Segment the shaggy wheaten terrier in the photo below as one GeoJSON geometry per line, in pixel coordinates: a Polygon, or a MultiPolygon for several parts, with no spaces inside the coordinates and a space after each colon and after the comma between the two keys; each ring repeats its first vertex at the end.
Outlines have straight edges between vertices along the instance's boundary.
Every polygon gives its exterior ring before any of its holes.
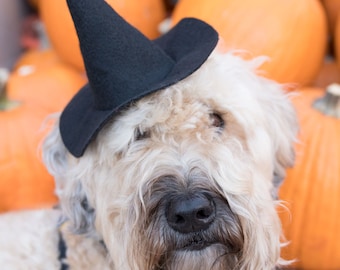
{"type": "Polygon", "coordinates": [[[287,263],[279,257],[282,242],[280,221],[276,212],[278,204],[277,190],[285,175],[285,168],[291,165],[294,159],[293,144],[297,128],[295,113],[281,85],[257,75],[257,69],[263,62],[263,57],[245,61],[233,53],[220,53],[217,44],[216,32],[203,22],[193,19],[186,19],[163,37],[154,41],[148,40],[125,22],[102,0],[69,0],[69,5],[77,30],[90,84],[82,89],[67,106],[43,144],[43,158],[50,172],[55,177],[60,206],[55,209],[4,214],[0,218],[0,269],[97,269],[142,270],[273,269],[287,263]],[[106,27],[105,22],[115,20],[116,27],[106,27]],[[105,40],[95,41],[102,38],[98,32],[102,32],[105,40]],[[153,60],[147,55],[156,55],[153,60]],[[143,53],[148,57],[138,57],[143,53]]]}

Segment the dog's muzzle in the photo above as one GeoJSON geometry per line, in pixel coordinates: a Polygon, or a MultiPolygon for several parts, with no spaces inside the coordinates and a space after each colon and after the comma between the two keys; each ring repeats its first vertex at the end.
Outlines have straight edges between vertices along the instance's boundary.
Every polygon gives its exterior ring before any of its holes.
{"type": "MultiPolygon", "coordinates": [[[[217,190],[212,187],[207,179],[192,180],[183,185],[183,181],[178,181],[176,177],[167,176],[160,179],[153,184],[149,197],[146,201],[149,212],[147,221],[151,222],[149,228],[159,228],[157,237],[162,238],[167,245],[166,249],[169,251],[196,251],[203,250],[213,245],[219,245],[224,251],[224,253],[237,253],[243,248],[243,234],[241,226],[237,216],[232,212],[227,201],[217,190]]],[[[158,242],[157,238],[152,240],[158,242]]]]}

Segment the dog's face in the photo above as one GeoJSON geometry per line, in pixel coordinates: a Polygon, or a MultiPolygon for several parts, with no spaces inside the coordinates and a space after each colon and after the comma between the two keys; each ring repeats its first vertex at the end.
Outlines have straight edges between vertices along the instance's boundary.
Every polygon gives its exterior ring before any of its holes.
{"type": "Polygon", "coordinates": [[[278,84],[257,76],[254,72],[258,59],[247,62],[231,54],[214,53],[202,67],[186,79],[168,88],[139,100],[111,120],[100,132],[95,141],[90,144],[83,157],[77,159],[68,154],[62,145],[57,128],[47,138],[44,151],[45,161],[50,170],[56,176],[62,208],[76,230],[88,233],[95,233],[102,237],[115,267],[121,269],[272,269],[280,263],[280,224],[276,211],[277,202],[275,196],[280,181],[284,176],[285,167],[291,165],[293,160],[293,143],[296,131],[295,115],[290,103],[278,84]]]}

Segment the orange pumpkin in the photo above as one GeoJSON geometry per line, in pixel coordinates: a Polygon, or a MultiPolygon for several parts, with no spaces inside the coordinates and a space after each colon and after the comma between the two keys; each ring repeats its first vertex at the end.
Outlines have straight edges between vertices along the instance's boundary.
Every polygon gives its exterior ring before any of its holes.
{"type": "Polygon", "coordinates": [[[43,164],[39,156],[38,151],[39,145],[47,130],[43,132],[42,125],[48,115],[61,110],[80,87],[86,82],[86,78],[77,71],[70,67],[60,62],[50,66],[38,70],[30,69],[26,69],[27,66],[22,66],[12,73],[9,78],[6,85],[7,97],[3,96],[0,111],[0,124],[1,128],[0,139],[0,211],[48,206],[54,204],[57,200],[54,194],[54,183],[52,178],[48,173],[43,164]]]}
{"type": "Polygon", "coordinates": [[[340,269],[340,171],[339,167],[340,161],[340,88],[332,86],[326,94],[323,88],[304,88],[293,100],[298,114],[301,127],[299,142],[296,148],[296,159],[295,166],[287,171],[287,176],[280,190],[280,198],[287,202],[290,213],[281,213],[285,237],[291,242],[283,251],[283,257],[290,259],[297,259],[292,269],[312,269],[325,270],[340,269]]]}
{"type": "Polygon", "coordinates": [[[320,67],[325,53],[327,40],[327,26],[325,13],[321,4],[318,0],[286,0],[282,1],[262,0],[217,0],[213,1],[199,0],[180,0],[174,10],[172,20],[174,24],[184,17],[194,17],[202,19],[216,28],[223,40],[227,49],[239,49],[248,51],[252,56],[265,55],[270,57],[271,61],[264,64],[263,68],[269,77],[283,83],[289,82],[306,85],[312,82],[320,67]]]}
{"type": "Polygon", "coordinates": [[[327,16],[328,26],[330,35],[333,36],[335,30],[337,18],[340,11],[340,1],[338,0],[322,0],[327,16]]]}
{"type": "MultiPolygon", "coordinates": [[[[77,35],[70,15],[65,0],[45,0],[43,1],[39,1],[39,9],[42,20],[46,27],[48,35],[53,46],[64,61],[74,66],[82,71],[85,69],[79,48],[77,35]]],[[[162,0],[124,0],[120,1],[114,0],[107,0],[108,3],[123,17],[131,24],[141,31],[145,35],[150,38],[155,38],[159,35],[158,26],[161,21],[166,17],[166,11],[162,0]]]]}

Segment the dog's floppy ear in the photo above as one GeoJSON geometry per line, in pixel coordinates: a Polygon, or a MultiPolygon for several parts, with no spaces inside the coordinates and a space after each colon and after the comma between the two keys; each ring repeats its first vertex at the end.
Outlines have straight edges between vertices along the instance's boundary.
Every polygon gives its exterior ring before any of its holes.
{"type": "Polygon", "coordinates": [[[73,232],[80,234],[90,234],[95,232],[94,227],[95,216],[95,212],[94,208],[90,206],[88,199],[82,185],[80,181],[76,181],[78,182],[73,183],[72,188],[68,188],[63,197],[62,205],[62,209],[67,218],[71,221],[72,227],[73,232]]]}
{"type": "Polygon", "coordinates": [[[266,106],[266,115],[268,119],[268,124],[267,128],[273,141],[274,151],[274,158],[275,160],[273,176],[273,187],[272,194],[274,199],[278,199],[278,190],[286,175],[286,168],[294,166],[295,156],[294,146],[298,130],[298,125],[296,113],[291,101],[294,94],[289,94],[283,90],[283,86],[278,84],[269,82],[269,91],[264,91],[265,99],[264,106],[266,106]]]}
{"type": "MultiPolygon", "coordinates": [[[[68,168],[68,152],[63,143],[60,136],[59,127],[59,122],[57,119],[52,129],[49,133],[45,138],[42,145],[42,155],[43,161],[49,173],[54,177],[56,188],[56,193],[58,196],[60,198],[64,185],[66,175],[68,168]]],[[[57,117],[58,115],[54,116],[57,117]]]]}
{"type": "Polygon", "coordinates": [[[63,212],[64,218],[69,219],[71,222],[73,230],[78,233],[90,233],[93,229],[95,215],[95,211],[89,204],[88,199],[81,183],[81,180],[74,177],[71,171],[71,166],[73,171],[78,162],[66,149],[62,141],[59,130],[59,122],[57,120],[52,129],[45,139],[42,146],[42,154],[43,160],[49,172],[55,178],[56,192],[63,212]]]}

